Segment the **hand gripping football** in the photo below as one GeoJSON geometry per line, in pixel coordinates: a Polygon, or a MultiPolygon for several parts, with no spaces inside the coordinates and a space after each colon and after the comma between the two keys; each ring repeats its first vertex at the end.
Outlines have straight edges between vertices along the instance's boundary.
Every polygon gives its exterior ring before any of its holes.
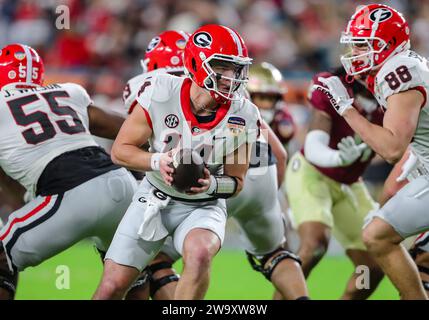
{"type": "Polygon", "coordinates": [[[172,186],[178,191],[184,193],[190,190],[191,187],[201,187],[197,180],[204,177],[204,170],[205,166],[202,157],[195,151],[191,149],[180,149],[172,155],[173,160],[170,166],[175,170],[172,175],[173,179],[172,186]]]}

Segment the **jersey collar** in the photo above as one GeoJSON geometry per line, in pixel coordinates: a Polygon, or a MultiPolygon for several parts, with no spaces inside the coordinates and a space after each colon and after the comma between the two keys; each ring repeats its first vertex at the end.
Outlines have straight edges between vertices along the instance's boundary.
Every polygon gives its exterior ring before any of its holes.
{"type": "Polygon", "coordinates": [[[199,133],[199,130],[193,130],[193,128],[197,128],[201,130],[210,130],[217,126],[224,118],[228,111],[231,105],[231,101],[220,105],[217,110],[215,118],[211,121],[206,123],[200,123],[195,116],[192,111],[190,96],[190,91],[192,80],[187,77],[183,82],[181,89],[181,106],[185,119],[190,125],[192,134],[196,134],[199,133]]]}

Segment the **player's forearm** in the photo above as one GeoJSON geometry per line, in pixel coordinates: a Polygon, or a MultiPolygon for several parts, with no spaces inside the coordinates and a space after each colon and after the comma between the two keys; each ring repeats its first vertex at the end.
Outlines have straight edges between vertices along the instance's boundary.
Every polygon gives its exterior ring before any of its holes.
{"type": "Polygon", "coordinates": [[[224,167],[224,175],[229,176],[234,178],[236,182],[236,188],[234,194],[231,196],[235,196],[239,194],[243,188],[244,184],[245,177],[247,173],[249,166],[248,164],[226,164],[224,167]]]}
{"type": "Polygon", "coordinates": [[[88,109],[90,132],[95,135],[101,137],[114,140],[116,137],[125,119],[124,117],[111,113],[105,111],[95,106],[91,105],[88,109]]]}
{"type": "Polygon", "coordinates": [[[252,145],[247,143],[240,146],[234,153],[227,156],[225,160],[224,170],[224,174],[235,178],[237,184],[233,197],[239,194],[243,188],[246,174],[249,167],[250,159],[250,150],[252,149],[252,145]]]}
{"type": "Polygon", "coordinates": [[[307,134],[304,145],[304,150],[305,158],[311,163],[320,167],[325,167],[329,168],[341,166],[341,159],[338,150],[335,150],[329,147],[329,143],[330,137],[328,133],[322,130],[312,130],[307,134]]]}
{"type": "Polygon", "coordinates": [[[344,118],[350,126],[362,139],[368,146],[388,162],[391,163],[396,163],[402,156],[406,150],[408,145],[401,142],[402,140],[397,138],[389,129],[376,125],[370,122],[355,109],[353,108],[346,111],[343,115],[344,118]]]}
{"type": "Polygon", "coordinates": [[[277,160],[277,165],[276,163],[277,171],[278,185],[280,186],[283,182],[285,176],[287,159],[287,152],[280,140],[275,134],[265,121],[261,121],[261,131],[271,148],[273,153],[277,160]]]}
{"type": "Polygon", "coordinates": [[[118,144],[115,142],[112,148],[111,153],[111,158],[114,163],[132,170],[143,171],[151,171],[151,158],[154,153],[147,152],[134,145],[122,143],[118,144]]]}
{"type": "Polygon", "coordinates": [[[284,161],[284,162],[278,161],[276,165],[277,171],[277,175],[278,189],[283,183],[285,178],[286,168],[286,161],[284,161]]]}

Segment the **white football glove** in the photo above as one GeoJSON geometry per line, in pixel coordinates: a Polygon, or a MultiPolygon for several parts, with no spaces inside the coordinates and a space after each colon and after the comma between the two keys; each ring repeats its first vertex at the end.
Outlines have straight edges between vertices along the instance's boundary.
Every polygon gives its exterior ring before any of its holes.
{"type": "Polygon", "coordinates": [[[317,85],[313,86],[318,90],[320,90],[326,94],[329,98],[333,106],[338,113],[342,116],[347,109],[353,108],[352,104],[353,104],[354,99],[350,97],[345,87],[339,77],[335,76],[332,76],[328,78],[319,77],[318,79],[324,86],[317,85]]]}
{"type": "Polygon", "coordinates": [[[354,138],[352,136],[348,136],[341,139],[337,146],[341,162],[340,166],[347,166],[351,164],[355,161],[361,156],[363,151],[367,148],[367,144],[363,143],[356,145],[354,138]]]}
{"type": "Polygon", "coordinates": [[[408,159],[405,161],[401,168],[402,171],[401,174],[397,177],[396,181],[399,182],[406,180],[411,173],[418,168],[419,164],[419,161],[416,155],[410,150],[408,159]]]}

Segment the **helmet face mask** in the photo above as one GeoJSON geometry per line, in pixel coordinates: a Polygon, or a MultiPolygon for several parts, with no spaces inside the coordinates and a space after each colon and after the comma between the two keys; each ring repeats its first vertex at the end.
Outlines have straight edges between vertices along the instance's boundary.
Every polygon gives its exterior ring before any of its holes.
{"type": "Polygon", "coordinates": [[[273,121],[275,113],[277,109],[278,104],[282,99],[282,95],[274,93],[269,93],[257,92],[250,94],[252,102],[256,105],[260,112],[261,116],[267,123],[271,123],[273,121]]]}
{"type": "Polygon", "coordinates": [[[347,34],[343,33],[341,37],[340,42],[346,46],[346,53],[340,57],[340,59],[346,71],[349,75],[358,75],[370,71],[375,66],[374,59],[375,55],[380,53],[387,48],[387,43],[382,39],[375,37],[371,38],[365,37],[354,37],[347,34]]]}
{"type": "Polygon", "coordinates": [[[230,57],[217,54],[215,54],[204,61],[202,65],[207,74],[207,76],[204,82],[204,87],[208,90],[228,100],[236,100],[242,98],[234,94],[248,82],[248,64],[246,63],[241,64],[234,62],[230,57]],[[234,76],[227,76],[232,75],[234,76]]]}

